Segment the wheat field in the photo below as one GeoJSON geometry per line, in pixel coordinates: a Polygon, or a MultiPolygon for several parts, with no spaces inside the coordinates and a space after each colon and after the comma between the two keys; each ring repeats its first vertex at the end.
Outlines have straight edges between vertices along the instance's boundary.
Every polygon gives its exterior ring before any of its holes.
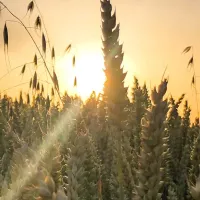
{"type": "MultiPolygon", "coordinates": [[[[110,0],[101,0],[102,40],[106,80],[101,94],[96,94],[94,91],[85,103],[80,96],[71,96],[66,92],[63,96],[60,92],[59,81],[54,67],[49,66],[49,62],[54,63],[56,55],[54,47],[50,44],[47,30],[36,1],[32,1],[28,4],[27,11],[30,15],[36,8],[39,14],[35,21],[34,28],[41,33],[41,40],[39,44],[35,40],[30,31],[20,18],[14,15],[4,3],[0,1],[0,8],[10,13],[24,29],[35,46],[37,52],[33,57],[31,64],[33,68],[33,74],[29,81],[29,91],[26,95],[21,91],[19,97],[15,98],[2,93],[0,97],[0,200],[7,200],[136,200],[200,200],[200,128],[198,115],[193,123],[190,118],[191,110],[183,93],[177,101],[172,96],[166,97],[168,86],[168,79],[163,76],[159,85],[149,90],[145,84],[140,84],[138,77],[133,77],[133,86],[131,90],[131,100],[127,95],[128,88],[124,86],[125,73],[122,66],[124,54],[123,45],[119,43],[120,27],[116,20],[116,12],[112,12],[112,5],[110,0]],[[38,77],[38,64],[45,69],[51,85],[50,93],[38,77]],[[182,116],[179,109],[183,105],[182,116]]],[[[9,69],[9,29],[6,22],[3,31],[4,51],[9,69]]],[[[27,74],[28,62],[20,67],[22,76],[27,74]]],[[[184,49],[183,53],[191,52],[193,47],[189,46],[184,49]]],[[[76,67],[76,54],[72,59],[72,66],[76,67]]],[[[66,47],[65,53],[69,53],[73,44],[66,47]]],[[[196,86],[195,72],[192,78],[192,84],[196,86]]],[[[78,78],[74,77],[74,87],[77,88],[78,78]]],[[[187,64],[193,67],[193,56],[187,64]]]]}

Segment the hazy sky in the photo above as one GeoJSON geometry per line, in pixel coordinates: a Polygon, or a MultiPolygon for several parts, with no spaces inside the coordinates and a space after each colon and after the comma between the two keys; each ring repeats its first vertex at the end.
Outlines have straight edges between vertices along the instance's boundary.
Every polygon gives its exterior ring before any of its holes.
{"type": "MultiPolygon", "coordinates": [[[[195,94],[191,86],[192,71],[187,70],[187,63],[191,54],[186,55],[180,54],[187,45],[194,45],[194,59],[197,75],[200,75],[200,12],[200,0],[111,0],[114,9],[116,7],[117,19],[120,24],[120,41],[124,44],[123,49],[125,53],[124,63],[125,69],[129,72],[125,83],[130,85],[134,74],[138,77],[141,84],[146,81],[147,85],[152,87],[159,84],[166,65],[168,65],[166,76],[169,76],[169,87],[168,94],[172,94],[177,99],[182,93],[186,93],[186,97],[193,109],[193,117],[196,113],[195,94]]],[[[38,4],[42,12],[50,38],[52,44],[55,46],[57,55],[62,55],[63,51],[70,42],[75,47],[79,55],[84,54],[84,51],[101,53],[101,31],[100,4],[99,0],[38,0],[38,4]]],[[[10,40],[9,49],[10,61],[13,68],[17,66],[33,60],[34,47],[22,28],[18,25],[13,23],[8,24],[10,40]]],[[[31,1],[25,0],[2,0],[15,14],[21,18],[26,14],[27,5],[31,1]]],[[[20,71],[16,71],[0,81],[2,90],[10,87],[26,80],[25,78],[22,80],[18,78],[20,71]]],[[[6,73],[5,60],[3,52],[3,39],[1,39],[0,46],[0,52],[1,66],[0,77],[6,73]]],[[[0,29],[3,33],[4,20],[10,17],[3,11],[0,23],[0,29]]],[[[31,17],[30,24],[34,21],[37,11],[35,11],[31,17]]],[[[6,92],[14,94],[14,89],[6,92]]],[[[67,74],[65,79],[70,78],[70,74],[67,74]]],[[[199,82],[197,78],[197,86],[199,82]]]]}

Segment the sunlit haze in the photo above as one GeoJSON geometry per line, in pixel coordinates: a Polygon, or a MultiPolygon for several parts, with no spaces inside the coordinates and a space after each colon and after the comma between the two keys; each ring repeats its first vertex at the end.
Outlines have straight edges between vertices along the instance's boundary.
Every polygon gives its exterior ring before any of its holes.
{"type": "Polygon", "coordinates": [[[76,56],[77,61],[74,67],[72,67],[71,56],[65,56],[57,63],[57,67],[58,75],[60,83],[62,90],[66,90],[71,93],[77,94],[83,98],[83,100],[85,100],[90,96],[92,91],[95,91],[98,95],[98,93],[102,92],[103,86],[105,80],[105,76],[103,71],[104,65],[103,54],[102,56],[101,52],[89,51],[86,50],[76,56]],[[77,85],[75,88],[74,85],[74,77],[77,77],[77,85]],[[67,74],[68,74],[72,75],[67,79],[66,78],[67,74]]]}
{"type": "MultiPolygon", "coordinates": [[[[125,82],[125,86],[132,86],[133,76],[137,76],[142,85],[145,80],[149,89],[158,84],[167,65],[166,77],[169,77],[169,85],[168,94],[172,94],[177,99],[182,93],[186,93],[186,97],[192,107],[192,116],[196,115],[195,93],[191,86],[192,73],[187,68],[187,63],[191,54],[186,55],[180,54],[187,45],[194,45],[194,62],[198,76],[200,72],[199,67],[200,63],[199,59],[200,45],[199,41],[200,35],[200,14],[199,10],[200,4],[200,0],[167,0],[158,1],[154,0],[112,0],[113,9],[116,8],[117,20],[120,24],[120,40],[123,44],[124,58],[123,66],[128,73],[125,82]]],[[[85,99],[94,89],[97,93],[102,90],[104,78],[102,71],[103,65],[101,37],[101,25],[100,2],[92,0],[86,0],[82,1],[78,0],[41,0],[38,4],[42,13],[50,39],[51,45],[55,47],[57,61],[56,70],[59,76],[60,86],[62,91],[67,90],[74,94],[76,92],[85,99]],[[62,56],[65,49],[71,43],[77,55],[77,68],[73,69],[69,57],[73,55],[62,56]],[[75,74],[77,77],[77,92],[73,88],[73,82],[75,74]]],[[[12,68],[33,60],[34,54],[36,50],[32,42],[23,29],[19,24],[11,23],[7,22],[10,40],[9,43],[9,57],[12,68]]],[[[12,73],[1,80],[1,91],[5,91],[11,95],[18,95],[19,89],[28,88],[28,84],[30,77],[30,70],[27,70],[27,75],[22,78],[19,74],[21,69],[12,71],[12,73]],[[20,83],[26,83],[22,86],[12,88],[20,83]]],[[[25,16],[29,0],[4,0],[3,2],[18,16],[22,18],[25,16]]],[[[0,52],[1,66],[0,77],[7,73],[3,49],[3,41],[1,40],[0,52]]],[[[4,19],[13,19],[6,11],[2,11],[1,17],[0,28],[3,32],[4,19]]],[[[33,24],[37,15],[36,10],[30,17],[26,16],[23,20],[28,24],[33,24]]],[[[40,70],[41,79],[45,79],[45,72],[40,70]]],[[[36,34],[35,38],[40,42],[36,34]]]]}

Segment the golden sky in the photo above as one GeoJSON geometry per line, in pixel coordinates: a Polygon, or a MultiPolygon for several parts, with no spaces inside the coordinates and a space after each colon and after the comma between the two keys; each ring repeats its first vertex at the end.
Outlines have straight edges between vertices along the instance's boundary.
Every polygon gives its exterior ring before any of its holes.
{"type": "MultiPolygon", "coordinates": [[[[187,70],[187,63],[191,54],[186,55],[180,54],[187,45],[194,45],[194,60],[197,76],[200,75],[200,11],[200,0],[112,0],[113,8],[116,8],[117,20],[120,24],[120,41],[124,44],[123,49],[125,54],[124,63],[125,69],[128,73],[126,80],[126,85],[131,85],[135,74],[142,85],[145,80],[149,88],[159,84],[166,65],[168,66],[165,76],[169,76],[169,87],[168,94],[172,94],[177,99],[182,93],[186,93],[186,97],[193,109],[193,116],[196,115],[195,93],[191,86],[192,71],[187,70]]],[[[101,31],[100,4],[99,0],[38,0],[38,4],[43,15],[50,39],[51,44],[55,46],[57,57],[61,56],[67,45],[71,43],[79,61],[79,67],[84,69],[80,72],[84,74],[82,82],[87,82],[86,87],[90,87],[95,80],[99,80],[98,74],[101,74],[101,40],[101,31]],[[93,77],[88,75],[89,71],[95,74],[93,77]],[[87,58],[91,60],[87,64],[87,58]],[[97,70],[91,69],[96,66],[97,70]]],[[[34,53],[36,52],[32,43],[23,29],[17,24],[8,22],[9,36],[9,55],[12,68],[33,60],[34,53]]],[[[58,76],[62,83],[61,87],[69,88],[73,81],[73,75],[71,71],[69,59],[66,58],[66,70],[63,63],[57,66],[58,76]]],[[[2,0],[18,17],[23,18],[25,14],[29,0],[2,0]]],[[[1,91],[5,89],[20,83],[27,81],[30,77],[22,79],[19,75],[20,71],[16,70],[1,80],[1,91]]],[[[7,72],[3,50],[3,39],[1,39],[0,46],[0,51],[1,67],[0,76],[2,76],[7,72]]],[[[3,33],[4,20],[10,18],[6,11],[3,11],[0,23],[0,29],[3,33]]],[[[33,24],[37,13],[36,9],[30,19],[30,24],[33,24]]],[[[7,91],[8,94],[15,94],[21,87],[7,91]]],[[[29,23],[28,16],[24,22],[29,23]]],[[[45,73],[41,71],[41,73],[45,78],[45,73]]],[[[197,78],[197,87],[199,82],[197,78]]]]}

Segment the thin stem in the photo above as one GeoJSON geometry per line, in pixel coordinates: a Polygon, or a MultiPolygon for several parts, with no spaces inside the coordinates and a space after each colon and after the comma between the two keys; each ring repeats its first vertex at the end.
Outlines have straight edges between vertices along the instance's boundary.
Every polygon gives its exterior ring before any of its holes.
{"type": "Polygon", "coordinates": [[[1,10],[0,8],[0,12],[4,10],[5,8],[4,6],[1,10]]]}
{"type": "MultiPolygon", "coordinates": [[[[46,30],[46,26],[44,20],[44,19],[40,10],[40,9],[37,4],[36,0],[33,0],[33,1],[35,4],[41,18],[44,29],[46,33],[47,40],[49,47],[51,53],[51,48],[50,41],[47,29],[46,30]]],[[[47,77],[47,82],[48,80],[48,75],[47,77]]]]}
{"type": "Polygon", "coordinates": [[[29,26],[31,27],[27,27],[27,28],[32,29],[39,30],[39,28],[33,27],[29,26]]]}
{"type": "Polygon", "coordinates": [[[48,42],[50,50],[51,50],[50,40],[48,34],[44,21],[42,14],[37,4],[36,0],[33,0],[36,6],[42,21],[43,26],[46,33],[46,35],[48,42]]]}
{"type": "Polygon", "coordinates": [[[199,108],[198,97],[198,93],[196,85],[196,73],[194,65],[194,50],[192,46],[192,52],[193,62],[192,66],[194,78],[195,78],[194,84],[195,96],[196,102],[197,112],[199,123],[200,125],[200,121],[199,108]]]}
{"type": "Polygon", "coordinates": [[[8,22],[19,23],[20,25],[22,24],[18,21],[12,20],[7,20],[4,22],[8,22]]]}
{"type": "Polygon", "coordinates": [[[53,77],[50,72],[47,65],[45,60],[36,42],[26,26],[25,25],[20,18],[18,18],[15,14],[11,12],[9,8],[1,1],[0,0],[0,4],[4,6],[7,11],[16,19],[19,21],[26,31],[30,37],[38,51],[44,63],[46,69],[54,85],[59,97],[59,98],[62,103],[62,100],[59,92],[57,87],[55,85],[53,77]]]}
{"type": "Polygon", "coordinates": [[[26,82],[19,84],[15,86],[8,88],[2,91],[4,92],[8,90],[12,89],[16,87],[18,87],[25,84],[29,83],[30,82],[26,82]]]}
{"type": "MultiPolygon", "coordinates": [[[[35,62],[30,62],[26,63],[22,65],[20,65],[12,69],[10,70],[12,71],[7,72],[7,73],[0,77],[0,81],[5,77],[11,72],[19,68],[24,66],[25,65],[33,64],[35,62]]],[[[38,60],[40,59],[39,57],[38,60]]]]}
{"type": "Polygon", "coordinates": [[[51,83],[45,80],[42,80],[40,79],[38,80],[47,84],[51,84],[51,83]]]}
{"type": "Polygon", "coordinates": [[[164,77],[165,74],[168,67],[168,64],[165,68],[164,72],[163,73],[161,81],[163,81],[164,77]]]}

